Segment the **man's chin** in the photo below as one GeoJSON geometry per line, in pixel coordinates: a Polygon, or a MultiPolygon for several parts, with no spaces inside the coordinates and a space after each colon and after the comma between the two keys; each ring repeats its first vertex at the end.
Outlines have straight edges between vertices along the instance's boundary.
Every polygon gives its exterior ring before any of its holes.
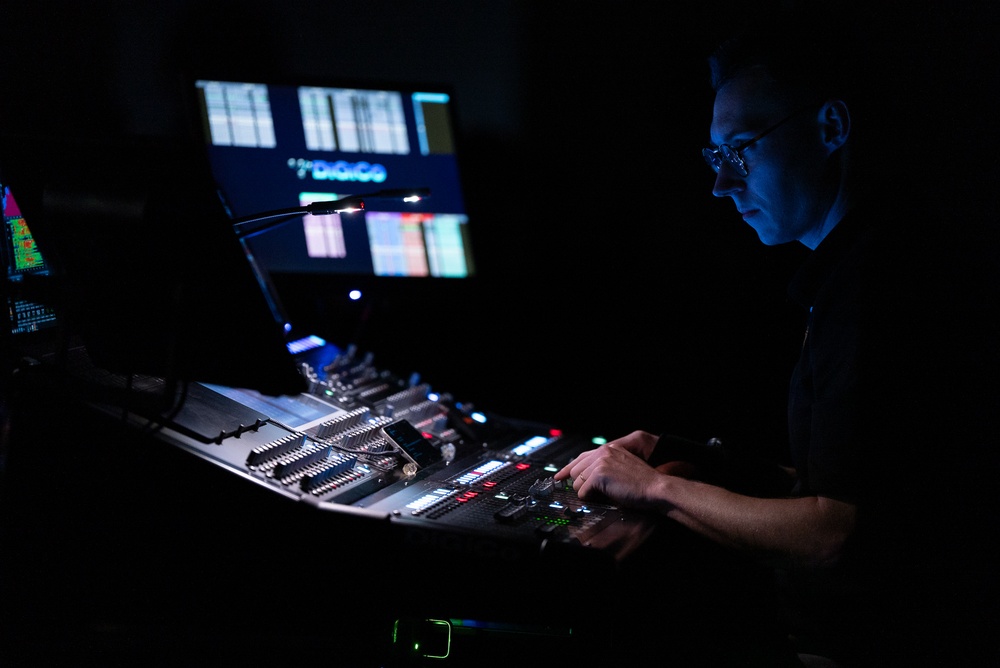
{"type": "Polygon", "coordinates": [[[752,229],[756,232],[761,243],[768,246],[773,246],[782,245],[794,240],[789,238],[779,229],[751,224],[752,229]]]}
{"type": "Polygon", "coordinates": [[[754,230],[757,234],[759,239],[764,245],[771,246],[780,245],[786,241],[769,231],[760,229],[753,227],[754,230]]]}

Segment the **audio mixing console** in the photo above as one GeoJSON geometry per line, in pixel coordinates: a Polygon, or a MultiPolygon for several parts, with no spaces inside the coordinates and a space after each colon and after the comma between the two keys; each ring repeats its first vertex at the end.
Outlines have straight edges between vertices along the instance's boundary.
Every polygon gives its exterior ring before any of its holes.
{"type": "MultiPolygon", "coordinates": [[[[375,367],[372,354],[362,355],[354,348],[341,349],[314,336],[291,345],[310,391],[294,396],[271,396],[244,389],[197,383],[188,386],[180,403],[161,417],[158,437],[279,495],[328,511],[359,513],[434,530],[457,531],[543,545],[554,543],[584,546],[615,540],[619,534],[642,532],[642,523],[611,505],[580,502],[572,488],[572,480],[555,481],[552,476],[564,463],[593,444],[579,435],[567,435],[555,427],[493,415],[436,390],[415,375],[405,379],[375,367]],[[395,432],[405,427],[406,439],[395,432]]],[[[151,416],[135,415],[137,422],[147,422],[151,416]]]]}
{"type": "MultiPolygon", "coordinates": [[[[415,374],[405,378],[376,367],[373,356],[310,337],[289,346],[309,389],[299,394],[275,396],[206,382],[171,386],[159,378],[113,374],[93,366],[82,345],[38,366],[61,369],[48,383],[40,369],[36,398],[24,403],[32,424],[64,436],[20,452],[34,457],[18,461],[19,507],[28,511],[16,535],[24,590],[16,588],[17,617],[31,648],[30,633],[59,621],[64,634],[94,638],[95,629],[75,617],[81,604],[106,606],[101,632],[119,627],[132,637],[168,618],[195,633],[209,633],[204,643],[215,649],[226,627],[236,649],[260,660],[262,651],[283,652],[284,644],[325,657],[333,652],[342,665],[385,666],[441,661],[443,651],[453,665],[504,665],[543,646],[582,666],[608,652],[612,624],[592,611],[617,605],[617,568],[643,545],[654,529],[650,520],[605,503],[580,500],[569,481],[554,481],[553,473],[594,442],[550,425],[496,415],[435,389],[415,374]],[[247,642],[258,628],[272,638],[264,649],[247,642]],[[95,543],[91,520],[112,542],[95,543]],[[79,397],[79,414],[59,397],[79,397]],[[70,568],[55,557],[75,551],[70,568]],[[588,585],[565,590],[566,583],[581,581],[588,585]]],[[[21,440],[36,440],[38,431],[29,427],[21,440]]],[[[112,636],[107,645],[126,647],[112,636]]]]}

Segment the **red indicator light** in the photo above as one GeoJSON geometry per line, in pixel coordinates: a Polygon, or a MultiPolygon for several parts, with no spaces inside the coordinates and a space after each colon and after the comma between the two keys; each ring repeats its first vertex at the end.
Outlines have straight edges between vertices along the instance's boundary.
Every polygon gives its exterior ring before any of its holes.
{"type": "Polygon", "coordinates": [[[526,463],[520,463],[515,466],[519,470],[525,470],[531,467],[530,466],[530,465],[526,463]]]}
{"type": "Polygon", "coordinates": [[[554,429],[550,429],[550,436],[554,437],[558,437],[562,436],[562,430],[560,429],[552,428],[554,429]]]}
{"type": "Polygon", "coordinates": [[[496,485],[496,482],[491,481],[483,482],[483,486],[488,488],[496,485]]]}

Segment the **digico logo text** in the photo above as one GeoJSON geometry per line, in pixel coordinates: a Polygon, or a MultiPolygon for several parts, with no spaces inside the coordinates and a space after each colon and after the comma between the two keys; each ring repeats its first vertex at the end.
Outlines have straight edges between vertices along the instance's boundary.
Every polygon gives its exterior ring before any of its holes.
{"type": "Polygon", "coordinates": [[[385,166],[377,163],[373,164],[363,161],[353,163],[341,160],[333,162],[314,160],[312,164],[312,177],[316,180],[324,180],[348,182],[369,182],[380,183],[386,181],[387,173],[385,166]]]}

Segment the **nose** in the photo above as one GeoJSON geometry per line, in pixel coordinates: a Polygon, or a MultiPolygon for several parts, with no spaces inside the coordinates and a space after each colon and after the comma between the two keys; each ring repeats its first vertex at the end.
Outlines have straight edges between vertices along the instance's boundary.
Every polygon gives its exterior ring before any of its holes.
{"type": "Polygon", "coordinates": [[[719,169],[717,173],[715,182],[712,190],[712,194],[717,197],[723,197],[732,195],[743,190],[745,186],[745,181],[740,175],[727,164],[724,163],[719,169]]]}

